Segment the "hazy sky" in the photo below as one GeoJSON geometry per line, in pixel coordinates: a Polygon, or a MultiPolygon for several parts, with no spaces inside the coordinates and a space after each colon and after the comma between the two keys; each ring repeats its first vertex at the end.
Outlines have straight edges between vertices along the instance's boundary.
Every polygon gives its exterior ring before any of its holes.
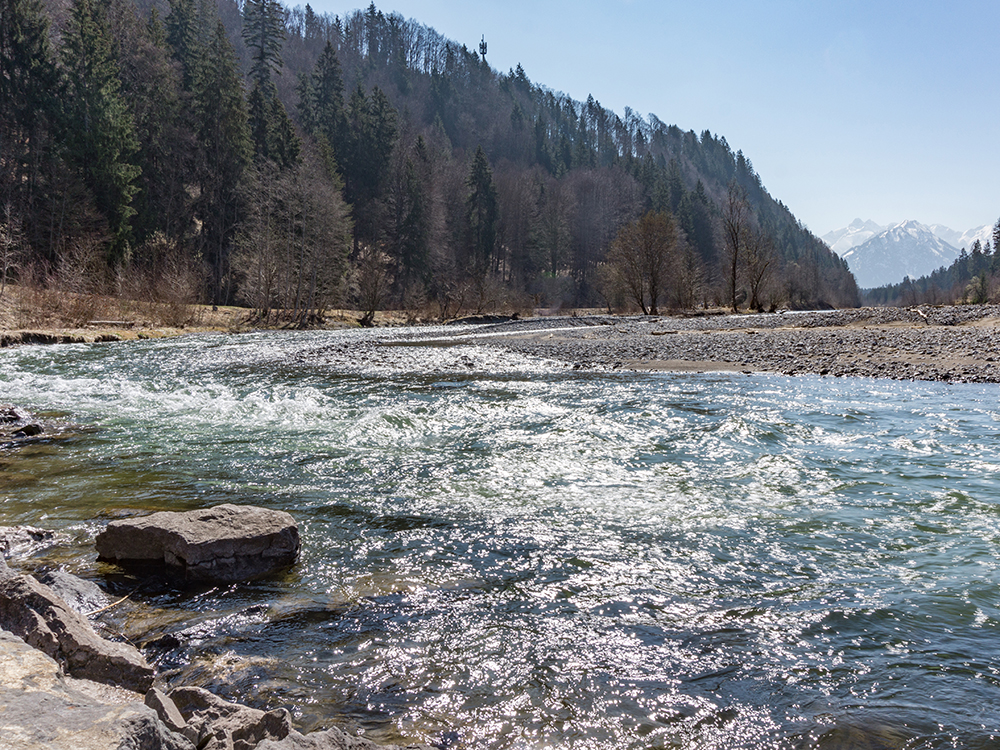
{"type": "MultiPolygon", "coordinates": [[[[626,106],[687,130],[711,131],[751,159],[766,188],[815,233],[822,235],[859,217],[883,224],[909,219],[964,230],[1000,219],[1000,0],[687,0],[675,2],[648,0],[476,0],[383,0],[378,9],[412,18],[475,50],[485,34],[490,65],[504,72],[521,63],[530,79],[583,102],[589,94],[620,115],[626,106]]],[[[367,1],[314,0],[315,11],[340,14],[367,7],[367,1]]]]}

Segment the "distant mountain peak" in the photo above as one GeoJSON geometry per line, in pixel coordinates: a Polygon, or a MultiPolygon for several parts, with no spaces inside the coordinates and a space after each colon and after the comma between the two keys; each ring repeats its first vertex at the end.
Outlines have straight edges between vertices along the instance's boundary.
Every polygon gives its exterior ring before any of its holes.
{"type": "Polygon", "coordinates": [[[843,257],[851,249],[863,243],[886,228],[870,220],[863,220],[857,217],[849,226],[829,233],[821,238],[839,255],[843,257]]]}
{"type": "Polygon", "coordinates": [[[929,274],[941,267],[950,265],[959,255],[959,251],[936,235],[931,228],[915,220],[904,220],[883,230],[842,254],[861,288],[872,288],[901,282],[907,277],[918,278],[929,274]]]}

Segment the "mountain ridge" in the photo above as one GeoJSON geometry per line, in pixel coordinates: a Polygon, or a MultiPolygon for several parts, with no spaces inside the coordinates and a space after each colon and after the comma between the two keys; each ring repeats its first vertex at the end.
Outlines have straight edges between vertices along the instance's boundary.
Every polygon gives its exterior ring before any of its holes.
{"type": "Polygon", "coordinates": [[[889,227],[845,252],[842,256],[847,262],[862,288],[872,288],[897,283],[908,277],[915,279],[928,274],[939,268],[949,266],[959,255],[959,251],[936,235],[929,227],[913,220],[907,220],[889,227]]]}

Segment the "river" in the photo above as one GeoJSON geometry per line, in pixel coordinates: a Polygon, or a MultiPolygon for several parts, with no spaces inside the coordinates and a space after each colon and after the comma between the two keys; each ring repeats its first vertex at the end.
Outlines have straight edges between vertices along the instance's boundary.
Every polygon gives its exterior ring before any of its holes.
{"type": "Polygon", "coordinates": [[[63,425],[62,437],[0,455],[0,524],[35,524],[67,533],[67,545],[32,564],[65,567],[133,600],[117,626],[147,649],[172,684],[199,684],[259,707],[288,706],[303,730],[336,725],[379,741],[424,741],[477,750],[648,748],[997,748],[1000,734],[1000,386],[764,375],[589,372],[467,343],[442,345],[449,331],[366,331],[210,335],[109,344],[0,350],[0,397],[63,425]],[[96,560],[92,538],[110,520],[140,511],[196,509],[225,501],[287,510],[298,520],[303,540],[302,560],[289,573],[249,584],[198,590],[150,589],[96,560]]]}

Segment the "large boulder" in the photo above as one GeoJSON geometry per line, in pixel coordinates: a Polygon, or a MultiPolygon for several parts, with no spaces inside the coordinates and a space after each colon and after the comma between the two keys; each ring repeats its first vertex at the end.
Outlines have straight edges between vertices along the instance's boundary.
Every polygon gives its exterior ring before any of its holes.
{"type": "Polygon", "coordinates": [[[142,704],[137,695],[89,681],[64,676],[54,660],[10,633],[0,630],[0,748],[10,750],[194,750],[195,746],[181,735],[173,732],[159,720],[155,712],[142,704]]]}
{"type": "Polygon", "coordinates": [[[48,587],[29,576],[16,573],[0,564],[0,627],[11,632],[56,661],[69,675],[118,686],[144,694],[153,682],[154,670],[133,646],[105,640],[96,633],[85,617],[72,609],[48,587]]]}
{"type": "Polygon", "coordinates": [[[96,544],[100,559],[128,567],[160,563],[179,573],[184,580],[192,582],[227,583],[256,578],[291,566],[297,559],[300,547],[297,525],[288,513],[255,507],[224,504],[213,508],[186,512],[157,512],[148,516],[114,521],[97,537],[96,544]]]}

